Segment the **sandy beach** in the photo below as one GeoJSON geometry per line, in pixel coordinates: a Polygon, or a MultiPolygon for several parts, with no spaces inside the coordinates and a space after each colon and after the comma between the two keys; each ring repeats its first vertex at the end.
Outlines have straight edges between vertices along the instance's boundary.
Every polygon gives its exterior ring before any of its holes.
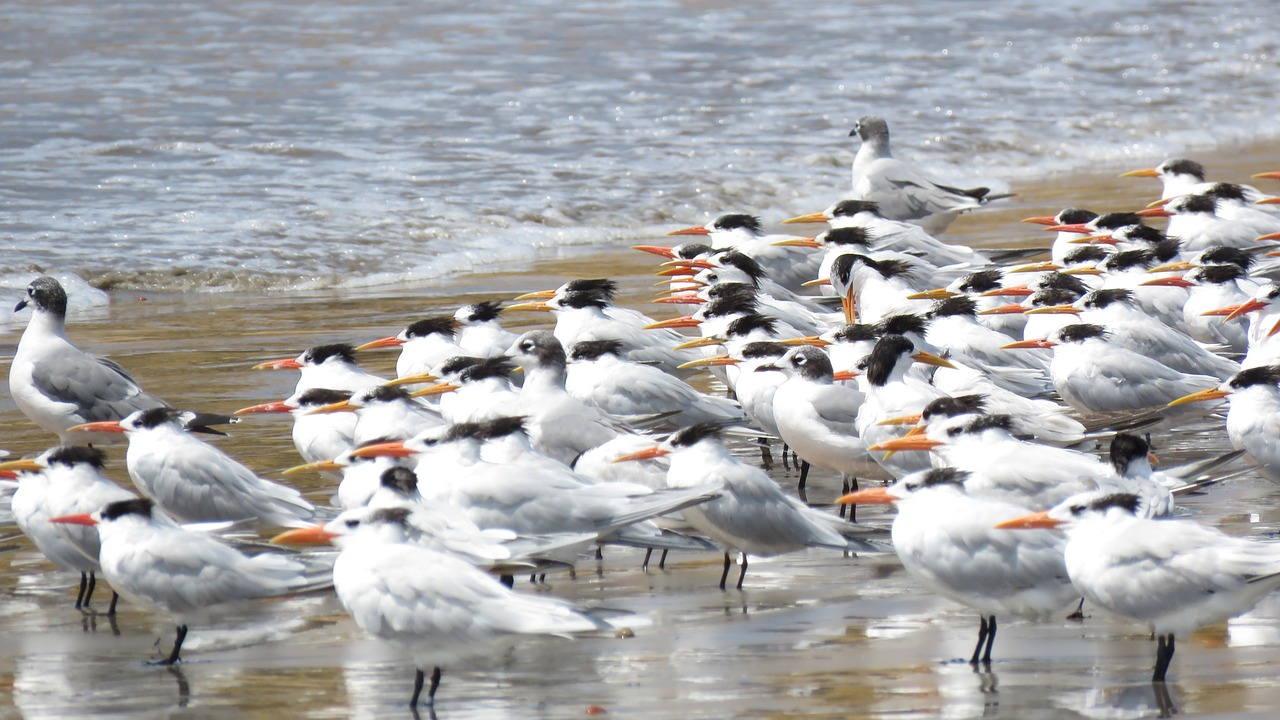
{"type": "MultiPolygon", "coordinates": [[[[1158,712],[1148,676],[1153,651],[1140,628],[1105,618],[1002,625],[990,673],[951,660],[969,655],[978,619],[969,610],[923,593],[890,557],[850,559],[815,551],[754,562],[744,592],[716,591],[718,555],[678,557],[665,572],[641,573],[638,551],[609,550],[603,563],[582,560],[576,582],[560,576],[539,590],[588,604],[627,608],[646,618],[633,639],[539,640],[524,643],[490,669],[448,671],[435,709],[440,718],[581,717],[595,705],[614,717],[658,718],[783,717],[1150,717],[1158,712]]],[[[84,618],[71,608],[76,577],[55,572],[23,538],[7,538],[0,550],[0,697],[12,693],[0,717],[390,717],[405,714],[412,668],[390,650],[362,637],[332,596],[313,596],[231,608],[217,623],[193,628],[182,665],[173,670],[143,666],[173,638],[168,623],[122,604],[115,635],[105,618],[84,618]]],[[[414,319],[482,299],[506,299],[577,277],[611,277],[620,281],[622,303],[664,318],[671,312],[652,305],[654,258],[623,248],[587,251],[577,247],[521,267],[496,264],[497,272],[456,277],[429,286],[376,288],[361,292],[168,294],[113,290],[108,311],[68,326],[73,342],[124,365],[148,390],[182,407],[222,413],[291,394],[296,373],[253,371],[251,365],[329,342],[364,342],[396,331],[414,319]]],[[[1271,717],[1280,702],[1280,599],[1273,596],[1246,617],[1198,633],[1181,644],[1170,676],[1174,702],[1183,716],[1271,717]]],[[[984,247],[1047,245],[1047,234],[1017,220],[1075,205],[1102,211],[1140,208],[1158,195],[1155,180],[1116,179],[1117,172],[1152,165],[1161,158],[1136,158],[1133,163],[1014,187],[1017,197],[956,222],[947,240],[984,247]]],[[[1187,502],[1198,518],[1238,534],[1269,535],[1280,525],[1280,489],[1254,475],[1187,502]]],[[[285,418],[250,417],[217,444],[267,477],[297,462],[285,418]]],[[[1245,181],[1251,173],[1280,169],[1280,143],[1193,153],[1216,179],[1245,181]]],[[[1180,428],[1174,441],[1163,427],[1153,437],[1161,457],[1171,464],[1226,447],[1219,420],[1180,428]]],[[[0,446],[17,456],[44,450],[53,439],[21,416],[6,393],[0,400],[0,446]]],[[[810,500],[828,502],[839,479],[819,473],[810,482],[810,500]]],[[[373,352],[361,359],[373,372],[394,375],[395,353],[373,352]]],[[[332,486],[313,476],[296,482],[315,501],[326,502],[332,486]]],[[[545,327],[546,315],[513,315],[503,319],[509,329],[545,327]]],[[[109,475],[126,484],[123,445],[109,450],[109,475]]],[[[0,338],[5,373],[20,329],[0,338]]],[[[780,468],[773,470],[783,487],[794,488],[794,478],[780,468]]],[[[1280,184],[1256,181],[1262,189],[1280,193],[1280,184]]],[[[867,513],[868,522],[886,522],[885,514],[867,513]]]]}

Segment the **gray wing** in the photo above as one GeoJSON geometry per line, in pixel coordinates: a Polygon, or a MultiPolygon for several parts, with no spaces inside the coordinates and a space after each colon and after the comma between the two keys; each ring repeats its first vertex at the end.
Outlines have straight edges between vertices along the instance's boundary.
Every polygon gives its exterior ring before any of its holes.
{"type": "Polygon", "coordinates": [[[32,380],[38,390],[55,401],[76,404],[80,409],[79,415],[86,421],[119,420],[137,410],[165,406],[165,402],[144,391],[123,368],[109,360],[80,353],[73,356],[43,358],[32,367],[32,380]]]}

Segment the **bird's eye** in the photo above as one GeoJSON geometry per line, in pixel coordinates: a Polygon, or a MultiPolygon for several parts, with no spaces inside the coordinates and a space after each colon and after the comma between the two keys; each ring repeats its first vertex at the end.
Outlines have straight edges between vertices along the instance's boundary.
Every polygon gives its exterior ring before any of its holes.
{"type": "Polygon", "coordinates": [[[1078,516],[1082,514],[1085,510],[1085,506],[1081,505],[1075,505],[1069,508],[1072,515],[1078,516]]]}
{"type": "Polygon", "coordinates": [[[904,484],[904,488],[909,491],[913,491],[919,488],[919,484],[914,482],[904,484]]]}
{"type": "Polygon", "coordinates": [[[953,437],[958,436],[962,432],[961,428],[952,428],[947,430],[948,436],[953,437]]]}
{"type": "Polygon", "coordinates": [[[351,529],[356,529],[360,524],[360,520],[350,519],[345,522],[346,526],[351,529]]]}

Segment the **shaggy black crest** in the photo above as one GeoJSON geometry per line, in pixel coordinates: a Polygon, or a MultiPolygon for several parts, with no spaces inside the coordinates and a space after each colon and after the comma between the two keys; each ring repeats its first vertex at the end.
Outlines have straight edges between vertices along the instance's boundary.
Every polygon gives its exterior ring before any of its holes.
{"type": "Polygon", "coordinates": [[[1004,274],[999,270],[986,270],[969,274],[962,279],[959,290],[966,293],[981,293],[999,288],[1004,274]]]}
{"type": "Polygon", "coordinates": [[[1116,302],[1133,303],[1134,295],[1131,290],[1119,288],[1108,288],[1092,291],[1080,301],[1085,308],[1102,309],[1116,302]]]}
{"type": "Polygon", "coordinates": [[[1206,176],[1204,168],[1200,163],[1187,159],[1173,159],[1161,164],[1158,169],[1165,173],[1184,175],[1189,175],[1197,178],[1200,182],[1204,182],[1206,176]]]}
{"type": "Polygon", "coordinates": [[[1104,338],[1108,335],[1103,327],[1098,325],[1082,323],[1065,326],[1057,332],[1058,342],[1064,343],[1077,342],[1089,339],[1098,338],[1104,338]]]}
{"type": "Polygon", "coordinates": [[[690,242],[681,244],[672,248],[676,257],[686,260],[690,260],[704,255],[708,255],[717,252],[711,246],[701,243],[690,242]]]}
{"type": "Polygon", "coordinates": [[[761,265],[753,258],[739,251],[732,250],[719,256],[718,260],[721,264],[733,267],[748,275],[752,279],[754,284],[758,284],[760,280],[766,278],[767,274],[761,265]]]}
{"type": "Polygon", "coordinates": [[[1091,290],[1084,282],[1074,275],[1069,275],[1058,272],[1050,272],[1042,276],[1035,286],[1036,290],[1062,289],[1074,292],[1077,298],[1091,290]]]}
{"type": "Polygon", "coordinates": [[[704,305],[703,314],[704,318],[711,318],[756,312],[759,306],[759,302],[754,292],[749,295],[734,293],[717,298],[704,305]]]}
{"type": "Polygon", "coordinates": [[[1178,212],[1185,213],[1216,213],[1216,199],[1209,195],[1193,195],[1180,198],[1178,205],[1178,212]]]}
{"type": "Polygon", "coordinates": [[[1216,198],[1241,201],[1245,201],[1245,195],[1243,186],[1231,183],[1219,182],[1211,185],[1204,193],[1216,198]]]}
{"type": "Polygon", "coordinates": [[[733,320],[728,326],[725,333],[729,337],[743,337],[756,330],[762,330],[770,335],[775,335],[777,330],[777,320],[759,313],[749,313],[733,320]]]}
{"type": "Polygon", "coordinates": [[[570,291],[563,294],[557,302],[561,307],[574,308],[582,308],[593,307],[601,309],[607,308],[611,302],[611,297],[600,292],[590,291],[570,291]]]}
{"type": "Polygon", "coordinates": [[[963,486],[964,482],[969,478],[969,473],[960,469],[949,467],[932,469],[923,473],[919,480],[906,483],[905,487],[910,490],[947,485],[963,486]]]}
{"type": "Polygon", "coordinates": [[[418,483],[416,474],[410,469],[403,467],[393,467],[384,471],[380,477],[381,486],[392,490],[402,497],[412,497],[418,493],[418,483]]]}
{"type": "Polygon", "coordinates": [[[832,263],[830,270],[830,277],[834,280],[839,280],[847,286],[849,283],[852,271],[855,265],[860,264],[873,267],[875,263],[872,259],[866,256],[854,253],[849,253],[838,256],[832,263]]]}
{"type": "Polygon", "coordinates": [[[307,390],[300,395],[297,400],[300,407],[306,407],[326,405],[347,400],[351,397],[352,393],[344,391],[320,388],[313,388],[307,390]]]}
{"type": "Polygon", "coordinates": [[[1189,273],[1188,279],[1211,284],[1221,284],[1247,277],[1247,273],[1245,268],[1235,264],[1212,264],[1202,266],[1189,273]]]}
{"type": "Polygon", "coordinates": [[[169,407],[158,407],[142,411],[132,422],[136,427],[144,429],[153,429],[167,423],[174,422],[178,422],[184,411],[169,407]]]}
{"type": "Polygon", "coordinates": [[[1143,218],[1135,213],[1129,212],[1117,212],[1104,214],[1094,219],[1094,226],[1101,230],[1114,230],[1124,227],[1143,224],[1143,218]]]}
{"type": "Polygon", "coordinates": [[[69,467],[79,464],[86,464],[98,470],[103,470],[105,463],[106,453],[100,449],[88,446],[61,446],[50,452],[45,461],[50,464],[61,464],[69,467]]]}
{"type": "Polygon", "coordinates": [[[754,287],[748,283],[736,282],[725,282],[714,285],[707,290],[707,295],[710,300],[731,299],[756,299],[758,294],[754,287]]]}
{"type": "Polygon", "coordinates": [[[408,507],[388,507],[386,508],[380,508],[370,513],[367,520],[371,523],[383,523],[396,525],[402,527],[408,527],[408,519],[412,512],[412,509],[408,507]]]}
{"type": "Polygon", "coordinates": [[[1151,251],[1143,249],[1135,249],[1114,254],[1102,263],[1107,271],[1122,271],[1133,268],[1145,268],[1151,265],[1154,259],[1154,255],[1151,251]]]}
{"type": "Polygon", "coordinates": [[[136,498],[128,500],[118,501],[106,505],[99,513],[104,520],[113,520],[128,514],[136,514],[146,517],[150,517],[154,502],[146,498],[136,498]]]}
{"type": "Polygon", "coordinates": [[[875,330],[880,335],[904,335],[908,333],[923,335],[926,331],[929,320],[924,316],[912,314],[900,314],[885,318],[875,324],[875,330]]]}
{"type": "Polygon", "coordinates": [[[525,416],[507,416],[481,422],[467,423],[457,423],[451,426],[444,436],[444,440],[453,440],[467,438],[472,438],[482,441],[486,441],[503,437],[516,433],[526,433],[525,416]]]}
{"type": "Polygon", "coordinates": [[[502,305],[502,301],[493,300],[491,301],[483,301],[478,303],[467,305],[462,308],[462,315],[465,323],[478,323],[490,321],[497,319],[503,310],[502,305]]]}
{"type": "Polygon", "coordinates": [[[451,316],[442,315],[425,318],[412,323],[406,328],[405,333],[408,338],[426,337],[435,334],[439,334],[453,337],[459,326],[458,321],[451,316]]]}
{"type": "Polygon", "coordinates": [[[344,343],[335,343],[315,346],[306,351],[303,356],[303,362],[307,364],[318,365],[323,363],[332,358],[336,358],[340,361],[350,364],[355,364],[355,353],[354,346],[344,343]]]}
{"type": "Polygon", "coordinates": [[[748,214],[735,213],[723,215],[717,218],[713,223],[713,229],[726,230],[746,229],[753,234],[758,234],[762,232],[762,225],[759,218],[748,214]]]}
{"type": "Polygon", "coordinates": [[[1072,514],[1078,516],[1089,510],[1104,512],[1112,508],[1121,508],[1132,514],[1136,514],[1141,501],[1138,495],[1127,493],[1113,493],[1092,500],[1085,504],[1072,505],[1069,509],[1072,514]]]}
{"type": "Polygon", "coordinates": [[[877,203],[861,200],[843,200],[834,205],[831,211],[832,217],[851,217],[861,212],[868,212],[876,216],[881,214],[877,203]]]}
{"type": "Polygon", "coordinates": [[[1109,455],[1111,464],[1117,473],[1123,475],[1131,462],[1138,458],[1146,457],[1149,451],[1149,446],[1145,439],[1131,433],[1117,433],[1110,444],[1109,455]]]}
{"type": "Polygon", "coordinates": [[[1096,263],[1105,259],[1113,252],[1106,247],[1101,245],[1084,245],[1077,249],[1073,250],[1064,257],[1065,264],[1070,265],[1080,264],[1088,262],[1096,263]]]}
{"type": "Polygon", "coordinates": [[[578,279],[572,280],[565,284],[564,288],[565,292],[589,292],[601,294],[611,302],[615,297],[617,290],[617,283],[611,279],[603,278],[595,279],[578,279]]]}
{"type": "Polygon", "coordinates": [[[917,267],[914,263],[906,260],[896,259],[886,259],[881,261],[875,262],[871,265],[883,278],[887,279],[895,277],[901,277],[910,275],[916,271],[917,267]]]}
{"type": "Polygon", "coordinates": [[[668,440],[670,444],[677,447],[689,447],[705,439],[718,439],[724,427],[723,423],[709,422],[702,422],[681,429],[673,433],[668,440]]]}
{"type": "Polygon", "coordinates": [[[1057,216],[1057,218],[1060,224],[1080,224],[1087,223],[1098,217],[1097,213],[1081,208],[1068,208],[1061,211],[1057,216]]]}
{"type": "Polygon", "coordinates": [[[915,351],[915,346],[912,341],[901,335],[885,335],[878,340],[867,357],[866,362],[866,379],[873,385],[879,387],[884,386],[888,380],[892,370],[902,356],[907,355],[915,351]]]}
{"type": "Polygon", "coordinates": [[[1275,385],[1280,384],[1280,365],[1273,365],[1269,366],[1259,366],[1246,369],[1241,371],[1231,378],[1228,384],[1231,388],[1240,390],[1257,385],[1275,385]]]}
{"type": "Polygon", "coordinates": [[[1158,262],[1163,263],[1172,261],[1179,255],[1181,248],[1181,241],[1177,238],[1166,237],[1155,245],[1151,250],[1154,257],[1158,262]]]}
{"type": "Polygon", "coordinates": [[[1029,298],[1031,307],[1047,307],[1057,305],[1062,305],[1071,304],[1081,297],[1081,293],[1065,289],[1049,289],[1036,292],[1029,298]]]}
{"type": "Polygon", "coordinates": [[[976,302],[968,296],[961,295],[936,302],[930,314],[934,317],[967,316],[976,316],[977,310],[976,302]]]}
{"type": "Polygon", "coordinates": [[[1246,269],[1250,268],[1255,262],[1254,255],[1242,249],[1224,246],[1207,249],[1201,254],[1199,262],[1203,265],[1228,264],[1236,265],[1246,269]]]}
{"type": "Polygon", "coordinates": [[[437,370],[437,374],[442,377],[455,375],[463,371],[480,363],[482,359],[477,357],[464,355],[457,355],[449,358],[441,364],[437,370]]]}
{"type": "Polygon", "coordinates": [[[37,309],[50,312],[59,317],[65,317],[68,303],[66,292],[59,282],[53,277],[43,275],[34,279],[27,287],[27,297],[20,301],[14,308],[15,313],[28,305],[28,299],[37,309]]]}
{"type": "Polygon", "coordinates": [[[821,242],[831,245],[850,246],[868,247],[872,240],[864,228],[858,227],[843,227],[829,230],[821,234],[821,242]]]}
{"type": "Polygon", "coordinates": [[[1129,226],[1124,235],[1127,240],[1146,242],[1154,245],[1165,241],[1169,238],[1163,232],[1156,228],[1144,225],[1129,226]]]}
{"type": "Polygon", "coordinates": [[[758,341],[747,343],[742,349],[742,355],[744,359],[775,358],[779,358],[786,354],[789,348],[781,343],[771,342],[758,341]]]}
{"type": "Polygon", "coordinates": [[[570,359],[579,361],[594,360],[606,355],[620,356],[624,344],[617,340],[593,340],[579,342],[574,345],[570,353],[570,359]]]}
{"type": "Polygon", "coordinates": [[[952,417],[960,415],[985,412],[986,406],[985,399],[982,395],[973,394],[955,397],[940,397],[927,404],[922,411],[921,415],[923,419],[927,421],[937,417],[952,417]]]}
{"type": "Polygon", "coordinates": [[[396,386],[380,385],[363,390],[359,392],[364,403],[385,403],[401,401],[411,401],[411,394],[402,386],[396,386]]]}
{"type": "Polygon", "coordinates": [[[995,415],[982,415],[965,424],[964,431],[970,433],[978,433],[990,429],[1000,429],[1008,432],[1012,432],[1014,426],[1012,417],[1005,414],[997,414],[995,415]]]}
{"type": "MultiPolygon", "coordinates": [[[[873,341],[879,338],[881,333],[876,326],[871,325],[854,323],[845,325],[832,336],[834,342],[850,343],[868,341],[873,341]]],[[[917,317],[916,316],[897,316],[895,317],[917,317]]]]}

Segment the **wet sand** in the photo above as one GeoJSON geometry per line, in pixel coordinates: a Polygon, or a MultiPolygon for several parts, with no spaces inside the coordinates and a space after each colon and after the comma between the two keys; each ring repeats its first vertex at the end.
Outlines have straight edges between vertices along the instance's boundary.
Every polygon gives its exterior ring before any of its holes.
{"type": "MultiPolygon", "coordinates": [[[[640,572],[640,552],[610,548],[603,563],[583,559],[576,580],[553,576],[547,586],[518,588],[638,613],[634,639],[530,640],[481,670],[447,669],[436,710],[440,718],[583,717],[595,705],[614,717],[672,718],[771,717],[1152,717],[1160,712],[1149,678],[1154,649],[1141,628],[1093,614],[1083,622],[1002,623],[990,672],[975,672],[966,662],[976,635],[977,616],[964,608],[926,594],[907,577],[892,556],[852,558],[816,551],[753,561],[744,591],[718,592],[719,555],[674,555],[666,571],[640,572]]],[[[174,628],[123,603],[115,624],[73,611],[75,576],[56,572],[20,537],[0,545],[0,717],[404,717],[412,680],[411,666],[389,649],[363,637],[330,594],[247,604],[191,629],[181,665],[171,670],[143,665],[168,649],[174,628]]],[[[549,257],[531,267],[456,278],[444,284],[353,293],[173,295],[117,292],[109,309],[92,320],[72,321],[68,334],[82,347],[118,360],[150,390],[180,406],[223,412],[290,394],[296,373],[253,371],[249,366],[324,342],[363,342],[392,332],[414,318],[480,299],[509,297],[574,277],[611,276],[622,282],[622,302],[664,317],[666,312],[645,304],[652,292],[654,258],[623,249],[549,257]]],[[[1271,596],[1247,616],[1181,640],[1171,673],[1172,700],[1182,715],[1272,716],[1280,701],[1280,597],[1271,596]]],[[[1019,197],[955,223],[949,240],[987,246],[1044,244],[1048,238],[1016,220],[1079,203],[1097,210],[1134,209],[1156,196],[1156,181],[1115,179],[1116,172],[1155,163],[1146,158],[1131,165],[1014,188],[1019,197]]],[[[1242,535],[1273,534],[1280,523],[1280,488],[1249,475],[1186,503],[1197,518],[1242,535]]],[[[253,469],[268,475],[297,462],[286,418],[252,417],[218,444],[253,469]]],[[[1172,464],[1226,447],[1220,421],[1192,417],[1152,433],[1160,456],[1172,464]]],[[[1243,179],[1250,173],[1280,168],[1280,147],[1220,150],[1208,164],[1212,177],[1243,179]]],[[[18,455],[43,450],[51,440],[17,412],[7,394],[0,401],[0,445],[18,455]]],[[[810,480],[810,500],[826,503],[839,490],[837,477],[817,472],[810,480]]],[[[332,488],[316,477],[296,481],[313,500],[325,502],[332,488]]],[[[366,367],[393,375],[395,353],[371,353],[366,367]]],[[[122,446],[109,450],[109,474],[126,483],[122,446]]],[[[510,316],[511,329],[540,326],[546,316],[510,316]]],[[[773,472],[784,487],[794,488],[795,476],[777,467],[773,472]]],[[[888,522],[885,512],[860,512],[866,522],[888,522]]],[[[0,339],[6,357],[18,339],[15,332],[0,339]]]]}

